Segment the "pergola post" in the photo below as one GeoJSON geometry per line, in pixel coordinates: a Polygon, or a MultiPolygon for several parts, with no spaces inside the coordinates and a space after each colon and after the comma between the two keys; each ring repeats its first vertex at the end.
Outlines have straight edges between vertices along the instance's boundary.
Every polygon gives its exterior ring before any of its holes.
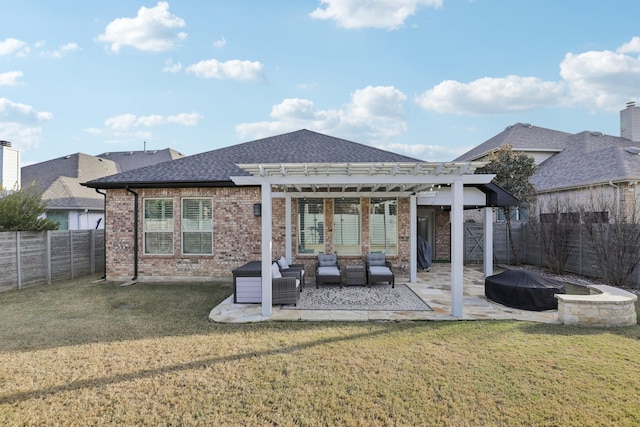
{"type": "Polygon", "coordinates": [[[484,268],[484,276],[487,277],[493,275],[493,209],[490,207],[485,207],[484,210],[484,268]]]}
{"type": "Polygon", "coordinates": [[[289,194],[285,198],[285,257],[288,263],[292,263],[292,202],[292,198],[289,194]]]}
{"type": "Polygon", "coordinates": [[[452,183],[451,231],[451,315],[459,318],[463,316],[463,300],[464,296],[463,285],[464,243],[464,232],[463,215],[464,201],[463,195],[464,191],[462,179],[455,179],[452,183]]]}
{"type": "Polygon", "coordinates": [[[410,198],[410,212],[409,216],[410,220],[410,258],[409,260],[410,282],[414,284],[417,280],[417,196],[413,194],[410,198]]]}
{"type": "Polygon", "coordinates": [[[261,282],[262,286],[261,293],[261,303],[262,315],[267,317],[271,315],[272,311],[272,280],[271,269],[272,247],[272,202],[271,185],[268,181],[261,184],[262,206],[262,218],[261,226],[262,230],[261,253],[261,282]]]}

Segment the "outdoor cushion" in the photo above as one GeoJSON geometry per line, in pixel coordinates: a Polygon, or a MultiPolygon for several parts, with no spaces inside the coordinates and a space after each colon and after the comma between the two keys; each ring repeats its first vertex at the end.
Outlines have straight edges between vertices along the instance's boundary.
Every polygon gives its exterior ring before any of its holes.
{"type": "Polygon", "coordinates": [[[385,254],[379,253],[370,253],[372,254],[367,254],[367,261],[370,267],[371,266],[385,266],[385,254]]]}
{"type": "Polygon", "coordinates": [[[318,266],[320,267],[335,266],[337,263],[337,256],[334,254],[318,254],[318,266]]]}
{"type": "Polygon", "coordinates": [[[323,276],[338,276],[341,274],[340,273],[337,267],[333,266],[321,266],[319,267],[318,268],[318,275],[323,276]]]}
{"type": "Polygon", "coordinates": [[[287,261],[283,256],[277,261],[280,268],[283,269],[288,269],[289,267],[289,265],[287,261]]]}
{"type": "Polygon", "coordinates": [[[280,278],[282,277],[278,264],[274,262],[271,267],[272,277],[273,278],[280,278]]]}
{"type": "Polygon", "coordinates": [[[368,269],[372,275],[379,276],[384,276],[386,275],[391,277],[392,273],[388,267],[384,266],[372,266],[368,269]]]}

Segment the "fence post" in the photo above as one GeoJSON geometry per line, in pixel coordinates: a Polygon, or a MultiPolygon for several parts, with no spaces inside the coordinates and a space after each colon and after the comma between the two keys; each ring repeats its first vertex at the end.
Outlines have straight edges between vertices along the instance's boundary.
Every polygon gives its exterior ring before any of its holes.
{"type": "Polygon", "coordinates": [[[74,274],[74,257],[73,236],[73,231],[69,229],[69,234],[70,254],[70,267],[71,279],[74,279],[75,275],[74,274]]]}
{"type": "Polygon", "coordinates": [[[51,235],[52,231],[47,229],[46,234],[46,245],[45,249],[46,265],[45,269],[46,281],[47,285],[52,283],[52,268],[51,239],[51,235]]]}
{"type": "Polygon", "coordinates": [[[22,279],[21,268],[22,270],[21,261],[21,235],[20,231],[16,231],[16,256],[17,278],[17,283],[18,289],[21,289],[22,285],[22,279]]]}
{"type": "Polygon", "coordinates": [[[96,247],[95,242],[96,238],[96,234],[94,229],[90,230],[90,268],[91,274],[94,274],[96,269],[96,264],[95,260],[96,254],[96,247]]]}

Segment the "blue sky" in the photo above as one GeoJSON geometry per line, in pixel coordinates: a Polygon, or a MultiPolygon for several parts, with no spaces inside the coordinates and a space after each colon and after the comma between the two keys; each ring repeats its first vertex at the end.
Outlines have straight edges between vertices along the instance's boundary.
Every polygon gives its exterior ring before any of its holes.
{"type": "Polygon", "coordinates": [[[187,156],[267,136],[305,128],[431,161],[448,161],[517,122],[570,132],[591,130],[619,136],[619,113],[627,101],[640,101],[640,2],[633,0],[608,1],[582,0],[342,0],[270,1],[208,0],[145,2],[115,0],[96,2],[24,0],[0,7],[0,140],[8,140],[21,150],[24,165],[79,152],[90,154],[144,149],[174,148],[187,156]]]}

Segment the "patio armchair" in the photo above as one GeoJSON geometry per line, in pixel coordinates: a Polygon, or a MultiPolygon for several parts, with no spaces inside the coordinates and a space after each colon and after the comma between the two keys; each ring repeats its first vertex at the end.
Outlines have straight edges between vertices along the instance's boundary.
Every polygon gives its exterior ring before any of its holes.
{"type": "Polygon", "coordinates": [[[366,267],[368,284],[370,285],[376,282],[386,282],[392,285],[393,289],[395,286],[395,279],[391,263],[387,260],[384,253],[370,253],[366,255],[366,267]]]}
{"type": "Polygon", "coordinates": [[[274,262],[272,265],[272,305],[291,304],[296,305],[300,296],[302,285],[302,281],[293,275],[289,276],[283,276],[280,272],[278,264],[274,262]]]}
{"type": "Polygon", "coordinates": [[[296,277],[302,283],[301,292],[305,285],[305,268],[304,264],[289,264],[287,260],[282,256],[276,263],[278,264],[280,272],[283,277],[296,277]]]}
{"type": "Polygon", "coordinates": [[[327,284],[339,284],[341,288],[341,281],[342,275],[337,258],[337,254],[318,254],[316,273],[316,290],[318,285],[327,284]]]}

